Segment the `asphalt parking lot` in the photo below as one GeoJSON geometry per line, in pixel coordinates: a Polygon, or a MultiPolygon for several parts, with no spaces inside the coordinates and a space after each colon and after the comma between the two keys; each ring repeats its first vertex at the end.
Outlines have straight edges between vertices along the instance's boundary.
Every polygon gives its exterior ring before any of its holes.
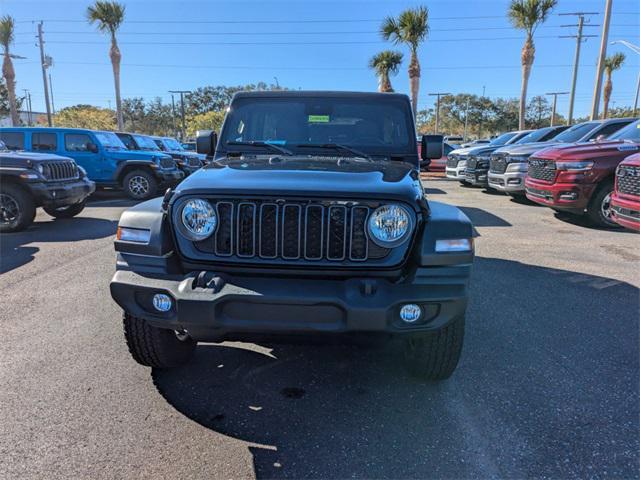
{"type": "Polygon", "coordinates": [[[0,478],[381,478],[512,478],[535,477],[572,478],[599,477],[630,478],[639,476],[640,426],[639,382],[640,236],[624,231],[598,230],[542,207],[519,204],[502,195],[491,195],[438,178],[427,181],[431,200],[460,205],[475,224],[478,234],[464,351],[459,368],[450,380],[439,384],[420,383],[405,375],[396,349],[353,346],[268,346],[248,344],[200,345],[193,364],[171,371],[152,371],[133,363],[124,344],[119,309],[110,298],[108,284],[114,269],[113,238],[120,213],[131,203],[111,195],[98,195],[77,219],[53,221],[41,211],[29,231],[0,237],[0,320],[5,335],[0,355],[0,478]]]}

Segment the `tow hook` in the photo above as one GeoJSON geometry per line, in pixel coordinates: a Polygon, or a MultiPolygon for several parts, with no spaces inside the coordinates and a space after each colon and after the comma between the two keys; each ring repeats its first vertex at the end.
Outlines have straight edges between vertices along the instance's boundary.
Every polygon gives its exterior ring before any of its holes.
{"type": "Polygon", "coordinates": [[[213,293],[217,293],[223,288],[226,283],[222,277],[218,276],[215,272],[206,271],[202,271],[193,279],[192,289],[200,288],[205,289],[211,289],[213,293]]]}

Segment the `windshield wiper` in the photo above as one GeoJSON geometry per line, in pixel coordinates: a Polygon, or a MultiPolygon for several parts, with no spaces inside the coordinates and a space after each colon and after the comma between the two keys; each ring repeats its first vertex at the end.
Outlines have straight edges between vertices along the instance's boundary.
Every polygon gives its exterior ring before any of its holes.
{"type": "Polygon", "coordinates": [[[324,144],[300,144],[296,146],[299,148],[309,148],[328,149],[332,149],[338,151],[343,151],[348,152],[360,157],[371,160],[371,157],[367,154],[351,147],[342,144],[330,143],[324,144]]]}
{"type": "Polygon", "coordinates": [[[265,147],[278,152],[290,156],[294,154],[291,151],[283,147],[270,143],[262,141],[227,141],[225,145],[238,146],[246,146],[265,147]]]}

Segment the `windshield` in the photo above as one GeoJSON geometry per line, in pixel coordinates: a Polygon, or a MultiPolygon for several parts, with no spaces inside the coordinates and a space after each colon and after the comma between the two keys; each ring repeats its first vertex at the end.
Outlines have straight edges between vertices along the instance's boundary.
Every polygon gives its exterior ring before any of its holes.
{"type": "Polygon", "coordinates": [[[516,132],[508,132],[510,133],[505,133],[490,141],[488,145],[501,146],[499,145],[504,145],[510,140],[518,133],[516,132]]]}
{"type": "MultiPolygon", "coordinates": [[[[347,97],[288,97],[266,98],[241,98],[234,101],[225,121],[220,142],[223,149],[229,146],[226,142],[264,142],[285,147],[295,153],[309,154],[312,146],[321,146],[329,144],[346,146],[368,153],[415,153],[416,144],[411,115],[404,101],[395,97],[370,99],[347,97]]],[[[232,146],[233,150],[242,150],[243,146],[232,146]]],[[[332,156],[337,152],[326,150],[332,156]]]]}
{"type": "Polygon", "coordinates": [[[172,138],[163,138],[162,140],[167,148],[169,150],[176,151],[180,151],[184,150],[184,149],[180,143],[176,140],[172,138]]]}
{"type": "Polygon", "coordinates": [[[537,142],[541,141],[547,138],[549,134],[556,130],[552,127],[548,127],[533,131],[529,133],[515,143],[521,144],[537,142]]]}
{"type": "Polygon", "coordinates": [[[161,149],[155,143],[152,138],[146,136],[138,135],[133,135],[136,142],[140,149],[145,150],[152,150],[157,151],[161,149]]]}
{"type": "Polygon", "coordinates": [[[118,149],[126,150],[126,147],[118,137],[117,135],[111,132],[95,132],[95,135],[98,141],[104,148],[109,149],[118,149]]]}
{"type": "Polygon", "coordinates": [[[640,143],[640,121],[636,121],[618,131],[610,136],[607,140],[628,140],[640,143]]]}
{"type": "Polygon", "coordinates": [[[588,123],[577,124],[566,130],[559,135],[554,138],[554,141],[571,143],[572,142],[576,142],[586,135],[599,124],[595,122],[586,122],[588,123]]]}

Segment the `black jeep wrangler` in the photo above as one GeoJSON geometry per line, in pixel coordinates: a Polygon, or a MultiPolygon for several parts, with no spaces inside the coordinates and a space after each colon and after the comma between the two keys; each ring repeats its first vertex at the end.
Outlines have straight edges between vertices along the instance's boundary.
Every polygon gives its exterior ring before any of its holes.
{"type": "MultiPolygon", "coordinates": [[[[409,371],[428,379],[446,379],[455,370],[462,348],[469,276],[473,257],[473,228],[468,218],[455,207],[427,200],[420,178],[414,123],[410,103],[406,95],[369,93],[287,92],[238,93],[233,99],[220,134],[198,138],[198,150],[212,158],[212,162],[160,198],[142,203],[122,213],[115,245],[117,253],[116,271],[110,286],[112,296],[124,311],[124,331],[132,357],[143,365],[167,369],[190,359],[198,341],[215,342],[226,340],[255,341],[346,335],[401,337],[409,371]]],[[[443,149],[442,136],[422,137],[422,158],[441,158],[443,149]]]]}
{"type": "Polygon", "coordinates": [[[46,213],[57,218],[70,218],[77,215],[84,209],[86,198],[95,191],[95,183],[88,179],[85,172],[71,158],[50,154],[44,154],[29,152],[14,152],[7,149],[4,143],[0,140],[0,232],[15,232],[27,228],[34,220],[37,207],[42,206],[46,213]]]}

